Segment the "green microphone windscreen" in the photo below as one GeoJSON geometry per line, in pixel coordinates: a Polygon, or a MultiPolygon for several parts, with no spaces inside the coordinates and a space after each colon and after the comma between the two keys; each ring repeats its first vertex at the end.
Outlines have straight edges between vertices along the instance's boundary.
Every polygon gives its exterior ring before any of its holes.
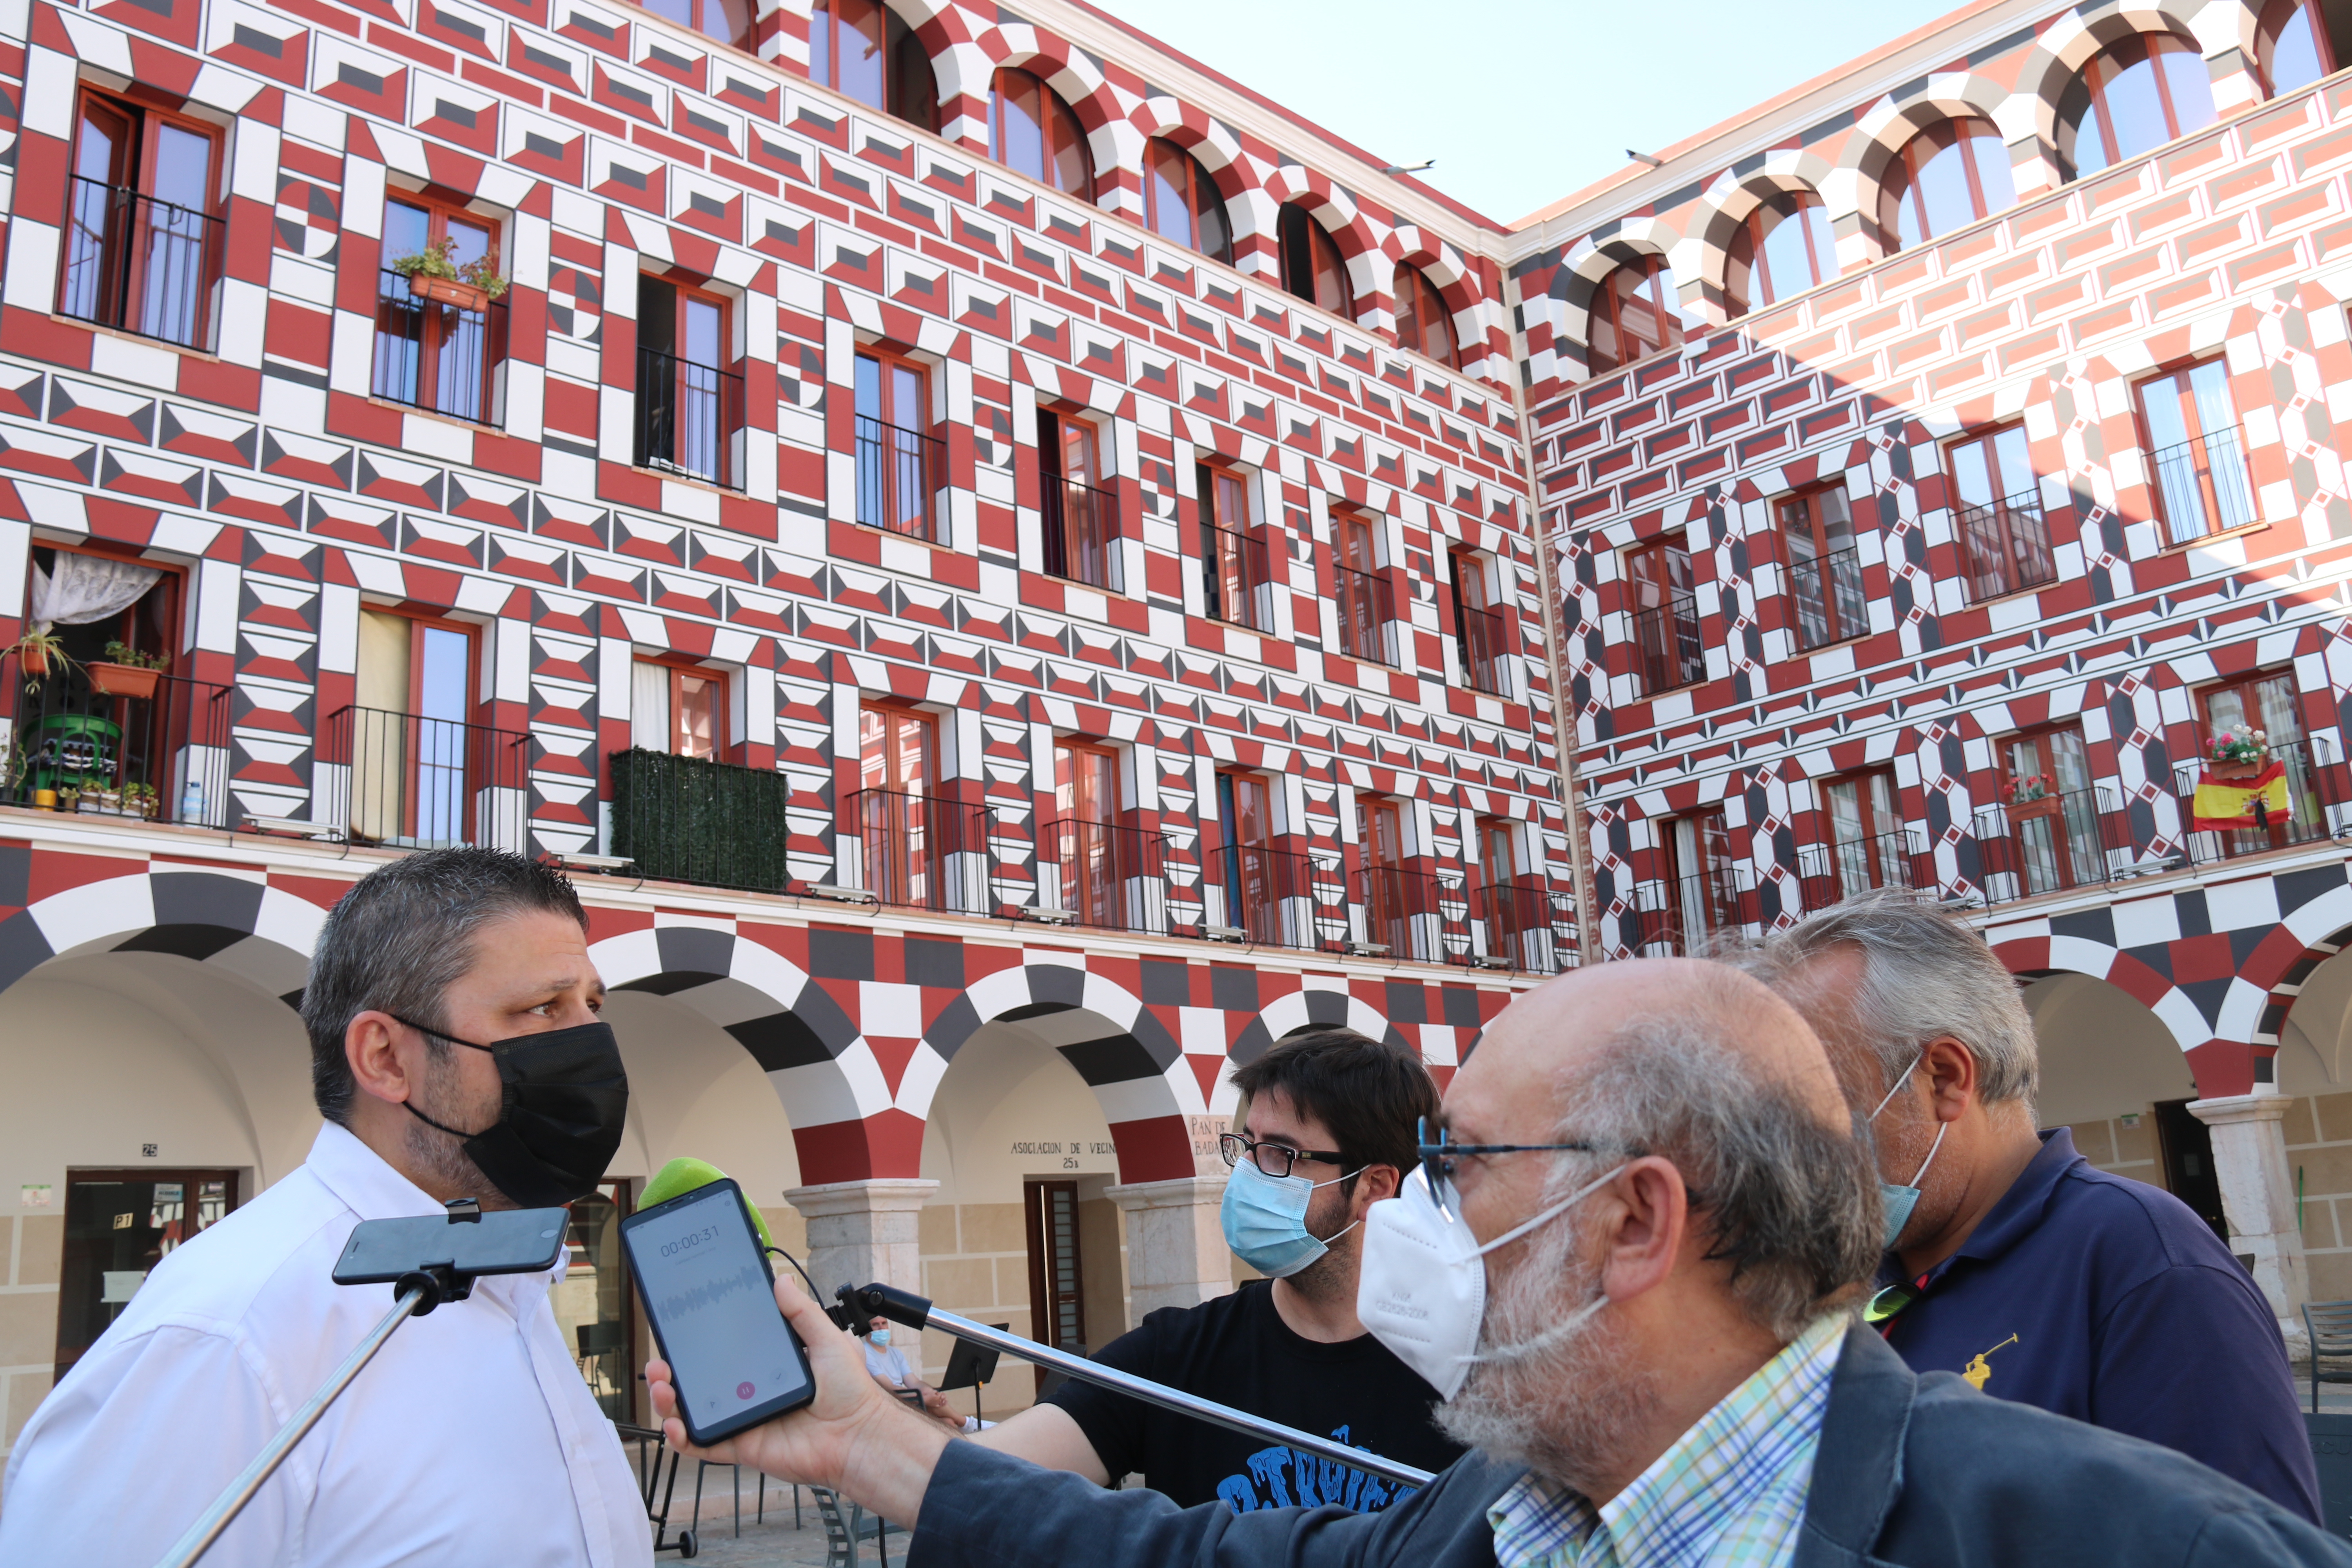
{"type": "MultiPolygon", "coordinates": [[[[706,1161],[682,1156],[669,1161],[650,1179],[638,1198],[638,1208],[649,1207],[726,1178],[723,1172],[706,1161]]],[[[746,1195],[744,1205],[763,1247],[773,1247],[773,1238],[764,1219],[746,1195]]]]}

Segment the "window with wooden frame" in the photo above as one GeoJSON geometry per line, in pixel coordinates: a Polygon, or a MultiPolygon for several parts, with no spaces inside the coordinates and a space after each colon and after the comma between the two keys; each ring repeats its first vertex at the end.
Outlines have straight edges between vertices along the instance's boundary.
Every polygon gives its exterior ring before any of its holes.
{"type": "Polygon", "coordinates": [[[2154,149],[2213,121],[2217,114],[2208,68],[2196,44],[2167,33],[2137,34],[2110,47],[2088,62],[2060,100],[2057,121],[2057,153],[2062,175],[2071,181],[2154,149]]]}
{"type": "Polygon", "coordinates": [[[367,607],[361,610],[353,705],[330,717],[324,754],[349,764],[350,830],[354,842],[416,847],[474,842],[474,805],[484,788],[521,784],[511,758],[499,747],[498,734],[473,722],[480,676],[479,628],[436,616],[367,607]]]}
{"type": "Polygon", "coordinates": [[[1400,263],[1393,276],[1392,294],[1395,301],[1398,346],[1455,370],[1462,368],[1454,330],[1453,315],[1436,287],[1420,268],[1400,263]]]}
{"type": "Polygon", "coordinates": [[[740,448],[743,420],[743,376],[725,367],[733,362],[729,300],[724,297],[671,280],[643,275],[638,279],[636,437],[636,461],[638,466],[740,489],[740,448]]]}
{"type": "Polygon", "coordinates": [[[1811,289],[1838,275],[1835,248],[1822,200],[1810,190],[1778,192],[1759,204],[1740,225],[1729,246],[1724,291],[1727,316],[1735,318],[1811,289]]]}
{"type": "Polygon", "coordinates": [[[1798,648],[1801,652],[1863,636],[1867,629],[1867,613],[1860,563],[1848,498],[1841,482],[1784,497],[1775,503],[1775,515],[1784,545],[1789,578],[1787,586],[1798,648]]]}
{"type": "Polygon", "coordinates": [[[1698,952],[1711,935],[1740,923],[1738,893],[1726,816],[1719,809],[1676,816],[1662,825],[1663,900],[1652,899],[1658,907],[1646,936],[1650,942],[1686,955],[1698,952]]]}
{"type": "Polygon", "coordinates": [[[1646,255],[1623,264],[1606,275],[1594,288],[1588,316],[1587,355],[1589,368],[1595,376],[1683,344],[1687,323],[1680,303],[1678,286],[1663,256],[1646,255]]]}
{"type": "Polygon", "coordinates": [[[1496,695],[1506,695],[1506,622],[1499,607],[1490,603],[1486,560],[1472,551],[1450,548],[1445,554],[1454,602],[1457,651],[1465,680],[1475,689],[1496,695]]]}
{"type": "Polygon", "coordinates": [[[680,662],[638,658],[632,667],[632,743],[638,748],[703,759],[719,760],[726,751],[729,707],[727,678],[723,673],[680,662]]]}
{"type": "Polygon", "coordinates": [[[1092,200],[1095,175],[1089,144],[1074,111],[1057,92],[1033,73],[1017,68],[999,68],[992,76],[989,123],[990,156],[995,161],[1049,187],[1082,200],[1092,200]]]}
{"type": "Polygon", "coordinates": [[[1038,448],[1041,472],[1040,508],[1044,570],[1049,574],[1113,590],[1118,518],[1115,499],[1103,472],[1097,427],[1091,422],[1041,407],[1038,414],[1038,448]]]}
{"type": "Polygon", "coordinates": [[[180,666],[184,574],[179,568],[143,560],[136,550],[92,542],[78,549],[36,542],[30,549],[24,603],[4,608],[21,613],[27,626],[44,626],[58,642],[55,652],[17,646],[0,664],[0,689],[13,692],[16,766],[0,784],[0,801],[28,805],[71,788],[81,795],[65,808],[218,825],[224,808],[229,712],[227,688],[187,679],[180,666]],[[189,784],[201,795],[190,811],[189,784]]]}
{"type": "Polygon", "coordinates": [[[749,50],[752,47],[752,9],[750,0],[637,0],[645,8],[694,32],[738,48],[749,50]]]}
{"type": "Polygon", "coordinates": [[[1042,837],[1041,850],[1057,858],[1060,866],[1059,907],[1071,912],[1079,924],[1124,930],[1124,884],[1137,873],[1134,838],[1118,825],[1120,804],[1118,759],[1110,748],[1081,741],[1056,741],[1054,754],[1056,819],[1042,837]]]}
{"type": "Polygon", "coordinates": [[[2103,882],[2106,872],[2101,806],[2084,740],[2078,726],[2067,725],[2014,736],[1996,744],[2007,773],[2000,787],[2007,832],[1990,865],[2000,865],[2017,879],[2021,897],[2103,882]]]}
{"type": "Polygon", "coordinates": [[[1192,153],[1164,138],[1152,138],[1145,143],[1144,164],[1145,226],[1164,238],[1230,266],[1233,262],[1232,230],[1224,203],[1213,176],[1192,153]]]}
{"type": "Polygon", "coordinates": [[[1821,804],[1826,835],[1831,887],[1824,903],[1874,889],[1911,887],[1909,836],[1901,815],[1897,783],[1891,770],[1878,769],[1826,781],[1821,787],[1821,804]]]}
{"type": "Polygon", "coordinates": [[[2147,441],[2157,510],[2172,545],[2185,544],[2211,534],[2252,525],[2257,521],[2242,434],[2236,416],[2226,361],[2217,357],[2171,370],[2140,382],[2136,390],[2147,441]]]}
{"type": "Polygon", "coordinates": [[[1261,605],[1261,591],[1269,582],[1266,550],[1255,525],[1245,479],[1238,472],[1202,463],[1195,468],[1197,503],[1200,513],[1204,616],[1261,632],[1272,630],[1271,621],[1261,605]]]}
{"type": "Polygon", "coordinates": [[[1706,679],[1706,665],[1697,618],[1691,559],[1682,539],[1661,539],[1627,552],[1625,568],[1637,679],[1642,696],[1653,695],[1706,679]]]}
{"type": "Polygon", "coordinates": [[[930,434],[930,384],[928,366],[877,347],[858,352],[854,367],[856,519],[859,523],[936,542],[941,539],[932,497],[944,480],[945,442],[930,434]]]}
{"type": "Polygon", "coordinates": [[[2036,474],[2031,463],[2029,441],[2022,423],[1969,434],[1946,447],[1946,461],[1953,493],[1954,530],[1960,545],[1964,576],[1971,603],[1979,603],[2055,581],[2055,568],[2036,474]]]}
{"type": "Polygon", "coordinates": [[[1883,237],[1895,249],[1907,249],[1953,232],[2014,205],[2017,199],[2010,155],[1996,127],[1989,121],[1965,116],[1934,124],[1910,140],[1891,161],[1880,182],[1880,221],[1883,237]]]}
{"type": "Polygon", "coordinates": [[[1356,803],[1357,844],[1362,868],[1360,903],[1363,909],[1368,940],[1387,949],[1391,957],[1414,957],[1412,921],[1415,901],[1405,871],[1401,811],[1397,802],[1358,795],[1356,803]]]}
{"type": "Polygon", "coordinates": [[[2316,790],[2316,770],[2304,724],[2299,686],[2293,669],[2259,672],[2200,689],[2195,694],[2202,727],[2197,738],[2198,761],[2183,770],[2184,815],[2194,820],[2206,816],[2200,805],[2219,806],[2219,801],[2197,799],[2199,785],[2235,785],[2247,793],[2227,803],[2242,809],[2248,820],[2243,827],[2212,830],[2225,856],[2236,856],[2303,842],[2328,834],[2327,816],[2316,790]],[[2259,758],[2230,763],[2211,761],[2215,741],[2241,729],[2253,734],[2264,753],[2259,758]],[[2280,769],[2278,782],[2266,792],[2252,793],[2266,783],[2273,764],[2280,769]]]}
{"type": "Polygon", "coordinates": [[[939,129],[937,85],[929,50],[912,27],[882,0],[815,0],[810,17],[810,79],[886,113],[935,133],[939,129]]]}
{"type": "Polygon", "coordinates": [[[59,314],[190,348],[210,347],[214,289],[221,275],[225,222],[213,211],[220,177],[221,139],[218,129],[204,121],[84,89],[77,103],[71,172],[68,175],[57,308],[59,314]]]}
{"type": "Polygon", "coordinates": [[[1389,626],[1393,615],[1391,585],[1380,568],[1374,522],[1370,518],[1342,512],[1332,519],[1335,542],[1336,610],[1339,620],[1341,650],[1353,658],[1386,666],[1395,662],[1388,648],[1389,626]]]}
{"type": "Polygon", "coordinates": [[[1255,773],[1222,772],[1216,775],[1219,839],[1214,854],[1222,906],[1210,915],[1207,923],[1221,923],[1245,931],[1253,941],[1279,945],[1285,938],[1282,900],[1290,893],[1307,890],[1294,886],[1286,857],[1275,849],[1273,791],[1268,780],[1255,773]]]}
{"type": "Polygon", "coordinates": [[[1486,953],[1512,959],[1515,963],[1532,963],[1538,955],[1520,949],[1521,941],[1538,932],[1548,932],[1550,922],[1550,903],[1539,878],[1531,876],[1522,881],[1517,864],[1516,826],[1507,820],[1481,817],[1476,822],[1473,844],[1479,886],[1474,895],[1474,916],[1486,924],[1486,953]]]}
{"type": "Polygon", "coordinates": [[[2256,64],[2268,95],[2274,97],[2292,92],[2333,74],[2336,68],[2333,45],[2317,5],[2306,0],[2272,0],[2263,10],[2257,25],[2256,64]]]}
{"type": "Polygon", "coordinates": [[[1354,313],[1352,291],[1347,268],[1334,238],[1301,204],[1284,203],[1277,213],[1277,246],[1283,287],[1290,295],[1352,321],[1354,313]]]}
{"type": "MultiPolygon", "coordinates": [[[[1062,1180],[1024,1180],[1024,1195],[1033,1341],[1084,1355],[1089,1348],[1085,1313],[1085,1286],[1080,1245],[1079,1203],[1076,1182],[1062,1180]]],[[[1041,1392],[1047,1369],[1037,1367],[1036,1386],[1041,1392]]]]}
{"type": "Polygon", "coordinates": [[[491,220],[406,193],[386,199],[383,217],[371,392],[377,397],[478,423],[491,423],[494,371],[505,350],[507,307],[472,284],[394,270],[393,262],[442,249],[459,268],[478,266],[494,273],[498,265],[497,230],[491,220]]]}
{"type": "Polygon", "coordinates": [[[936,721],[930,714],[879,704],[862,707],[859,716],[859,789],[852,802],[852,825],[863,846],[865,887],[886,904],[933,906],[941,895],[945,856],[961,842],[954,812],[937,798],[938,734],[936,721]]]}

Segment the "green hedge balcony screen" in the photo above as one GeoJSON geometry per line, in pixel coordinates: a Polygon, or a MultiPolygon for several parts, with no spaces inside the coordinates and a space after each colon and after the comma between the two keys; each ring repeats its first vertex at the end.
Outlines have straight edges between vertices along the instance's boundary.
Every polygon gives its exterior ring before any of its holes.
{"type": "Polygon", "coordinates": [[[612,753],[613,854],[627,858],[648,878],[760,891],[783,892],[792,879],[788,862],[790,779],[776,772],[641,749],[612,753]]]}

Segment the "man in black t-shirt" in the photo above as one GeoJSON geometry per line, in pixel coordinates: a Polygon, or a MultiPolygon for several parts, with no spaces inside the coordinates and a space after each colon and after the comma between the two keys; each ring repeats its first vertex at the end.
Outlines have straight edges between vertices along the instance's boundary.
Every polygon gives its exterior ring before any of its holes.
{"type": "MultiPolygon", "coordinates": [[[[1192,1309],[1161,1309],[1096,1354],[1102,1363],[1433,1472],[1462,1453],[1430,1420],[1436,1392],[1368,1333],[1355,1315],[1361,1219],[1372,1202],[1393,1196],[1414,1159],[1419,1121],[1437,1111],[1437,1089],[1417,1056],[1343,1029],[1315,1029],[1289,1037],[1232,1076],[1244,1100],[1239,1130],[1223,1141],[1230,1175],[1222,1215],[1228,1246],[1267,1278],[1192,1309]]],[[[1235,1510],[1319,1503],[1375,1511],[1412,1493],[1406,1486],[1071,1379],[1038,1405],[973,1440],[1107,1485],[1131,1472],[1182,1507],[1221,1499],[1235,1510]]]]}

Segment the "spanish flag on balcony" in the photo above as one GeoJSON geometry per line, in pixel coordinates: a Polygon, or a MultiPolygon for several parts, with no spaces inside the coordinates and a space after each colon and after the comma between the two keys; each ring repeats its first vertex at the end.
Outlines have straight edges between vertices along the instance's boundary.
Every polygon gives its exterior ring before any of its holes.
{"type": "Polygon", "coordinates": [[[2196,830],[2225,831],[2285,823],[2290,819],[2290,797],[2284,762],[2274,759],[2259,773],[2244,779],[2217,780],[2209,768],[2201,773],[2193,796],[2193,826],[2196,830]]]}

